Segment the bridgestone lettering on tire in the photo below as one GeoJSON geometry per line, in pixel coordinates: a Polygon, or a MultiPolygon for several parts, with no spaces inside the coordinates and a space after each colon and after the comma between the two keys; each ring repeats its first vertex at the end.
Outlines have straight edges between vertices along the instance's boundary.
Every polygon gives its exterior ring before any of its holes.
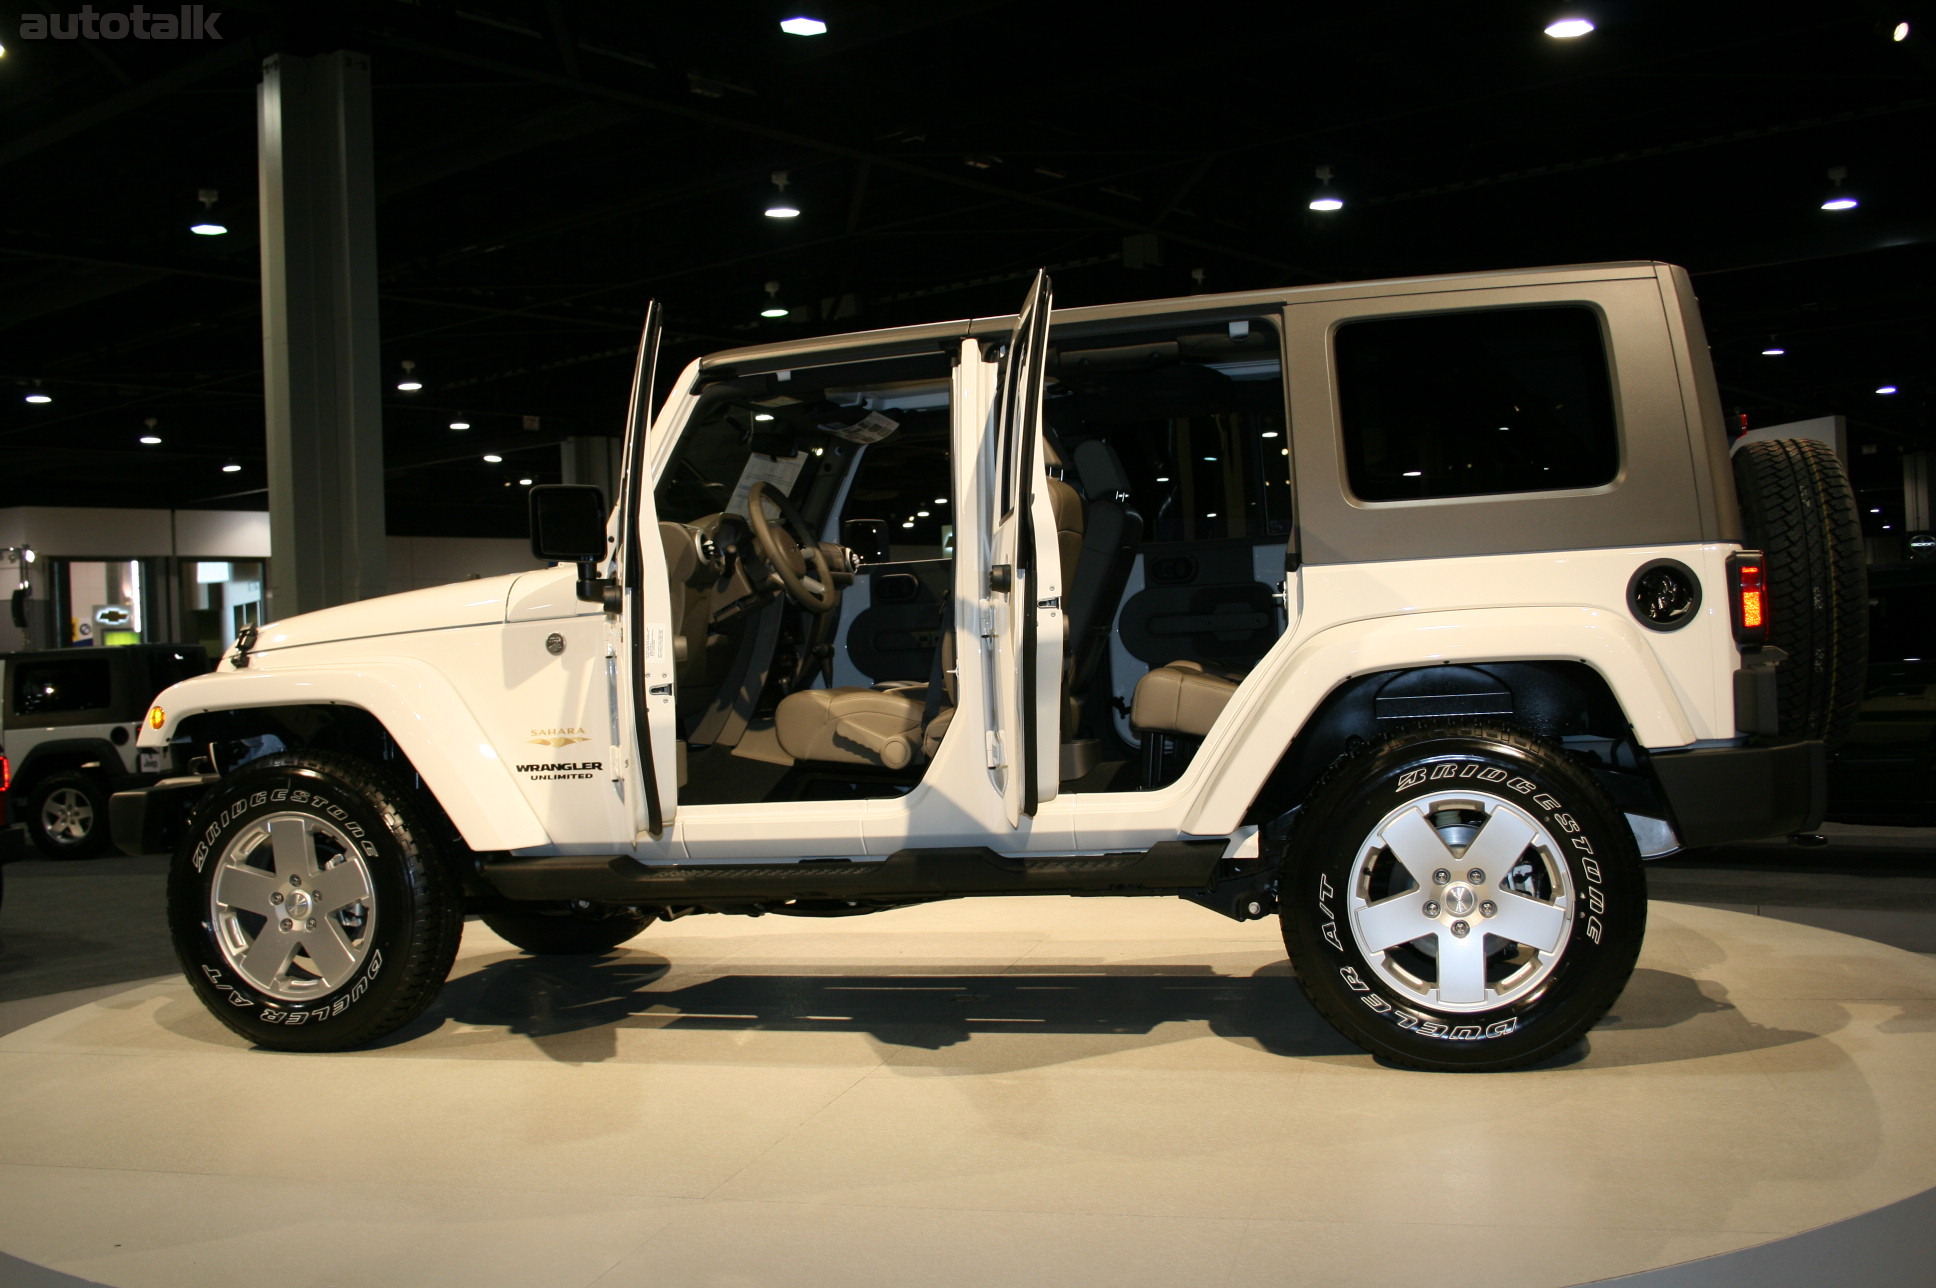
{"type": "Polygon", "coordinates": [[[340,1050],[362,1045],[415,1019],[433,999],[451,967],[462,930],[461,897],[426,820],[407,790],[376,768],[351,758],[318,754],[276,756],[249,766],[212,789],[196,808],[175,855],[169,879],[169,928],[185,973],[206,1006],[231,1029],[263,1047],[307,1051],[340,1050]]]}
{"type": "Polygon", "coordinates": [[[1779,733],[1784,737],[1840,741],[1852,728],[1863,693],[1867,660],[1867,583],[1857,501],[1842,464],[1828,445],[1813,439],[1779,439],[1747,444],[1734,453],[1734,472],[1748,546],[1761,550],[1767,562],[1770,642],[1790,655],[1777,671],[1779,733]]]}
{"type": "Polygon", "coordinates": [[[1448,1071],[1503,1070],[1541,1061],[1575,1046],[1611,1007],[1630,977],[1645,930],[1644,876],[1631,832],[1589,773],[1560,751],[1512,729],[1473,725],[1408,731],[1343,761],[1315,788],[1292,831],[1280,894],[1285,939],[1300,983],[1315,1007],[1337,1028],[1376,1055],[1407,1067],[1448,1071]]]}

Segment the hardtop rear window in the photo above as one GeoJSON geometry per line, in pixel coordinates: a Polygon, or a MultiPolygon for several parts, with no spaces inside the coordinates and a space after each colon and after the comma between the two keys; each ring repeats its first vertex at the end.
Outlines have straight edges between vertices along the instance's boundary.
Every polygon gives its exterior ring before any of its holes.
{"type": "Polygon", "coordinates": [[[1584,304],[1477,310],[1346,322],[1333,338],[1349,489],[1361,500],[1377,502],[1598,488],[1612,482],[1619,471],[1619,436],[1605,341],[1598,311],[1584,304]]]}

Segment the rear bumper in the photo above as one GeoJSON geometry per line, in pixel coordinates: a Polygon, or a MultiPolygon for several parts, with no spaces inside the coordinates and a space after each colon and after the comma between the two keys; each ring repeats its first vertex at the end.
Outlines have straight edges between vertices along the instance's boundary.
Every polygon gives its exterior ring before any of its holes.
{"type": "Polygon", "coordinates": [[[1707,748],[1653,754],[1650,762],[1673,816],[1683,847],[1705,846],[1811,831],[1820,826],[1826,812],[1827,776],[1826,744],[1817,740],[1767,746],[1707,748]]]}

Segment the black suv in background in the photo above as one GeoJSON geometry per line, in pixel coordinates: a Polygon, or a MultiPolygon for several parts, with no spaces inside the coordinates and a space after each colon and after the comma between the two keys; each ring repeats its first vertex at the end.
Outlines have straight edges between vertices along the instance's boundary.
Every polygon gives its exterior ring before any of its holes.
{"type": "MultiPolygon", "coordinates": [[[[159,775],[136,760],[135,737],[154,696],[169,685],[209,670],[207,652],[198,645],[150,644],[0,654],[0,784],[7,799],[1,823],[17,821],[40,851],[50,857],[88,857],[109,848],[108,801],[113,792],[147,785],[159,775]]],[[[0,855],[19,850],[18,839],[0,840],[0,855]]]]}

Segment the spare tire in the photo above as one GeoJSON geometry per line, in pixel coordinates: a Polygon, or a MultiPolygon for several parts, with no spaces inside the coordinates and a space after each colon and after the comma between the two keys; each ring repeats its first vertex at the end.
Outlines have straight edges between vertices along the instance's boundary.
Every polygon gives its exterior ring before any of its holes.
{"type": "Polygon", "coordinates": [[[1777,671],[1779,734],[1786,738],[1841,740],[1853,725],[1865,685],[1868,614],[1866,570],[1856,499],[1844,466],[1825,442],[1801,438],[1767,440],[1744,445],[1733,454],[1733,467],[1748,547],[1760,550],[1766,559],[1770,642],[1789,654],[1777,671]]]}

